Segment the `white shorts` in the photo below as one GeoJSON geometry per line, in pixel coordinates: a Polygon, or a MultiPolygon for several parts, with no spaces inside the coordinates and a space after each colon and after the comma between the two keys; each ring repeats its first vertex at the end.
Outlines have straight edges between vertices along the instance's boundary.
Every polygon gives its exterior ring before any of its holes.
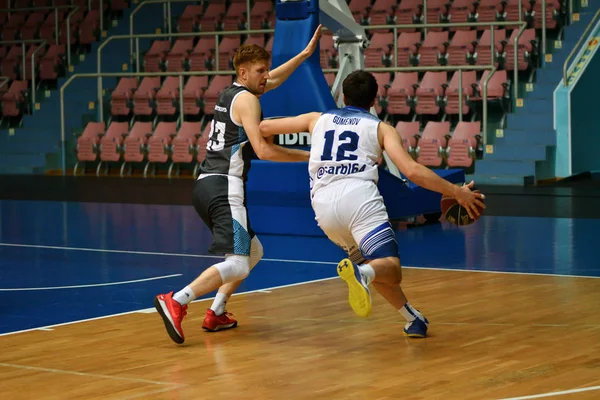
{"type": "Polygon", "coordinates": [[[391,226],[384,202],[375,182],[356,179],[343,179],[320,189],[313,194],[312,203],[316,221],[330,240],[346,251],[349,257],[353,262],[358,263],[368,260],[385,257],[398,257],[398,249],[394,231],[391,226]]]}

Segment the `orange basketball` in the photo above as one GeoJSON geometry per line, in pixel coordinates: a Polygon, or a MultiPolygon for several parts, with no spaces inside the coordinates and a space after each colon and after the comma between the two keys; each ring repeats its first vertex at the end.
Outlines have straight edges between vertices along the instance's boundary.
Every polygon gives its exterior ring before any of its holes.
{"type": "MultiPolygon", "coordinates": [[[[464,226],[472,224],[477,221],[482,214],[484,209],[479,208],[480,216],[476,216],[475,219],[471,218],[466,210],[457,202],[455,198],[451,197],[442,197],[441,202],[441,210],[442,214],[447,221],[453,224],[460,226],[464,226]]],[[[476,190],[473,192],[479,193],[480,191],[476,190]]],[[[485,202],[484,198],[479,201],[485,202]]]]}

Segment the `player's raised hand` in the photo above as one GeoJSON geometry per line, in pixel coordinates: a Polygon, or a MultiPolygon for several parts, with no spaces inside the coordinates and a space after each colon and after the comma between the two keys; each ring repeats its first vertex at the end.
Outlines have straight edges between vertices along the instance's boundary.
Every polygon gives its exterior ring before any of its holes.
{"type": "Polygon", "coordinates": [[[484,203],[479,199],[485,199],[485,195],[477,191],[471,191],[474,186],[474,180],[469,183],[464,185],[456,191],[455,198],[458,203],[464,208],[466,209],[469,215],[472,219],[476,219],[480,214],[480,209],[485,209],[486,207],[484,203]]]}
{"type": "Polygon", "coordinates": [[[302,52],[301,54],[306,58],[310,57],[312,55],[316,48],[321,36],[322,29],[322,25],[320,24],[315,31],[315,32],[312,38],[306,47],[302,52]]]}

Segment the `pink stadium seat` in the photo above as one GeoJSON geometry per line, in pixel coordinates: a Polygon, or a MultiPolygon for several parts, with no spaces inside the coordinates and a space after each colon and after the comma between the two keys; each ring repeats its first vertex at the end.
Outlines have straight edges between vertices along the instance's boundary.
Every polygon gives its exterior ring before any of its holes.
{"type": "Polygon", "coordinates": [[[457,31],[454,36],[447,50],[447,57],[448,65],[465,65],[472,64],[473,56],[477,42],[477,32],[473,30],[469,31],[457,31]]]}
{"type": "MultiPolygon", "coordinates": [[[[490,65],[491,61],[491,31],[487,28],[483,33],[481,37],[477,46],[476,55],[476,65],[490,65]]],[[[506,30],[502,29],[496,29],[494,32],[494,46],[495,50],[494,59],[494,63],[497,67],[499,63],[498,59],[503,50],[503,46],[502,42],[506,39],[506,30]]]]}
{"type": "MultiPolygon", "coordinates": [[[[557,27],[560,15],[561,9],[561,4],[560,0],[546,0],[546,10],[545,14],[546,22],[546,29],[553,29],[557,27]]],[[[533,6],[534,18],[534,28],[538,30],[542,28],[542,20],[544,13],[542,10],[542,4],[541,0],[537,0],[533,6]]]]}
{"type": "MultiPolygon", "coordinates": [[[[518,40],[517,50],[518,62],[517,68],[521,71],[526,70],[532,65],[534,53],[537,49],[536,40],[536,33],[534,28],[525,29],[518,40]]],[[[514,29],[504,48],[504,68],[510,71],[514,71],[514,40],[518,34],[518,30],[514,29]]]]}
{"type": "Polygon", "coordinates": [[[380,115],[383,110],[383,106],[387,104],[388,89],[390,86],[390,73],[372,73],[377,82],[378,86],[377,100],[375,104],[375,111],[380,115]]]}
{"type": "MultiPolygon", "coordinates": [[[[39,35],[41,39],[47,40],[48,44],[55,44],[55,37],[54,39],[55,31],[55,13],[50,11],[47,15],[39,30],[39,35]]],[[[67,11],[62,9],[57,10],[58,16],[59,28],[64,24],[64,20],[67,14],[67,11]]]]}
{"type": "Polygon", "coordinates": [[[420,59],[419,64],[421,66],[435,66],[439,65],[439,59],[446,55],[446,45],[449,40],[449,32],[445,31],[441,32],[429,31],[422,44],[419,50],[420,59]]]}
{"type": "Polygon", "coordinates": [[[177,126],[176,122],[160,122],[157,126],[152,136],[148,140],[148,154],[147,158],[149,163],[166,163],[168,160],[172,138],[175,137],[177,130],[177,126]]]}
{"type": "Polygon", "coordinates": [[[203,14],[200,18],[200,22],[201,30],[206,32],[215,31],[219,25],[222,21],[226,11],[226,4],[223,2],[217,2],[211,1],[203,14]]]}
{"type": "MultiPolygon", "coordinates": [[[[96,162],[98,155],[98,146],[100,143],[100,138],[104,135],[105,125],[103,122],[89,122],[83,131],[82,135],[77,138],[77,146],[76,150],[77,162],[96,162]]],[[[77,168],[77,164],[74,172],[76,175],[77,168]]]]}
{"type": "Polygon", "coordinates": [[[140,162],[144,161],[145,156],[147,152],[147,147],[148,139],[152,134],[152,122],[145,122],[137,121],[124,141],[124,163],[140,162]]]}
{"type": "Polygon", "coordinates": [[[274,11],[272,2],[268,0],[261,0],[255,2],[251,10],[250,23],[251,29],[262,29],[264,25],[265,21],[267,21],[269,17],[274,11]]]}
{"type": "Polygon", "coordinates": [[[28,40],[35,39],[37,34],[40,27],[44,21],[45,17],[44,13],[40,12],[31,12],[28,16],[24,25],[20,29],[20,35],[21,39],[28,40]]]}
{"type": "Polygon", "coordinates": [[[395,0],[376,0],[371,9],[369,15],[369,25],[386,25],[391,20],[396,2],[395,0]]]}
{"type": "Polygon", "coordinates": [[[241,41],[239,36],[225,36],[222,40],[219,46],[219,66],[220,70],[233,70],[232,59],[235,52],[241,45],[241,41]]]}
{"type": "Polygon", "coordinates": [[[360,23],[368,18],[370,8],[371,8],[371,0],[351,0],[349,6],[351,12],[356,22],[360,23]]]}
{"type": "Polygon", "coordinates": [[[320,41],[320,64],[323,69],[331,68],[331,61],[335,58],[336,54],[336,50],[334,44],[333,36],[330,32],[326,32],[322,34],[320,41]]]}
{"type": "Polygon", "coordinates": [[[173,72],[184,71],[184,63],[187,63],[189,56],[194,46],[193,39],[186,39],[178,39],[172,48],[169,52],[166,57],[167,69],[168,72],[173,72]]]}
{"type": "MultiPolygon", "coordinates": [[[[459,114],[459,94],[460,90],[459,85],[459,73],[458,71],[453,74],[449,85],[445,92],[446,98],[445,112],[448,114],[453,115],[459,114]]],[[[477,84],[476,71],[462,71],[462,82],[463,108],[462,110],[463,114],[469,114],[470,109],[468,100],[474,95],[474,88],[477,84]]]]}
{"type": "Polygon", "coordinates": [[[19,78],[21,72],[22,54],[23,49],[21,45],[12,45],[5,56],[2,60],[1,69],[2,75],[6,76],[12,80],[20,79],[19,78]]]}
{"type": "Polygon", "coordinates": [[[440,101],[444,95],[447,78],[445,72],[426,72],[421,82],[419,87],[416,91],[416,105],[415,110],[417,114],[422,114],[435,115],[439,113],[440,109],[440,101]]]}
{"type": "Polygon", "coordinates": [[[518,9],[519,5],[519,1],[521,1],[522,12],[522,16],[524,21],[528,19],[531,13],[532,9],[532,5],[530,0],[506,0],[503,12],[504,19],[507,21],[519,21],[519,14],[518,9]]]}
{"type": "Polygon", "coordinates": [[[131,78],[125,77],[120,79],[115,90],[111,94],[111,115],[121,115],[125,116],[131,113],[130,103],[133,99],[133,95],[137,87],[137,78],[131,78]]]}
{"type": "Polygon", "coordinates": [[[469,168],[475,161],[478,141],[481,137],[481,132],[480,121],[474,122],[460,122],[458,123],[454,132],[448,142],[448,145],[446,151],[447,158],[446,162],[449,167],[462,167],[469,168]]]}
{"type": "MultiPolygon", "coordinates": [[[[476,2],[472,0],[454,0],[451,4],[448,13],[450,17],[450,21],[453,23],[463,23],[470,22],[475,20],[476,8],[476,2]]],[[[448,28],[452,31],[466,30],[470,30],[472,28],[468,27],[456,27],[448,28]]]]}
{"type": "Polygon", "coordinates": [[[205,102],[204,107],[204,113],[208,115],[213,115],[215,106],[218,98],[222,90],[231,85],[233,80],[231,76],[215,76],[211,81],[204,95],[205,102]]]}
{"type": "MultiPolygon", "coordinates": [[[[117,162],[121,159],[122,148],[124,140],[128,133],[128,122],[115,122],[113,121],[108,128],[107,133],[100,139],[100,160],[103,162],[117,162]]],[[[97,171],[100,172],[100,164],[97,171]]]]}
{"type": "Polygon", "coordinates": [[[415,153],[417,146],[417,141],[419,137],[420,125],[418,121],[411,122],[407,122],[399,121],[396,125],[395,130],[400,134],[402,145],[412,158],[416,157],[415,153]]]}
{"type": "Polygon", "coordinates": [[[503,9],[503,2],[500,0],[481,0],[478,6],[477,10],[478,18],[477,22],[494,22],[500,19],[502,15],[503,9]]]}
{"type": "Polygon", "coordinates": [[[161,86],[159,77],[153,77],[146,76],[143,79],[139,87],[135,92],[133,97],[134,101],[134,115],[151,115],[153,112],[157,92],[159,91],[161,86]]]}
{"type": "Polygon", "coordinates": [[[404,67],[418,64],[419,54],[418,54],[421,41],[421,34],[418,32],[403,32],[399,35],[397,43],[398,65],[400,67],[404,67]]]}
{"type": "MultiPolygon", "coordinates": [[[[494,72],[494,73],[488,82],[487,91],[488,100],[492,100],[505,98],[509,95],[508,90],[509,88],[507,80],[507,70],[500,70],[494,72]]],[[[479,92],[478,95],[473,96],[472,100],[477,100],[481,102],[483,94],[483,83],[488,75],[490,74],[490,70],[485,70],[479,82],[478,87],[479,92]]]]}
{"type": "MultiPolygon", "coordinates": [[[[394,24],[417,24],[422,22],[423,10],[423,0],[402,0],[395,10],[394,17],[394,24]]],[[[400,31],[405,32],[415,32],[417,25],[415,25],[415,28],[399,28],[400,31]]]]}
{"type": "Polygon", "coordinates": [[[167,77],[164,82],[161,88],[158,92],[156,97],[157,99],[157,115],[174,115],[179,107],[179,77],[167,77]]]}
{"type": "Polygon", "coordinates": [[[29,13],[25,11],[20,11],[11,13],[7,23],[2,25],[2,41],[11,41],[17,39],[17,33],[22,25],[24,24],[29,13]]]}
{"type": "Polygon", "coordinates": [[[248,45],[254,44],[257,45],[261,47],[264,47],[265,42],[264,37],[264,35],[250,35],[243,44],[248,45]]]}
{"type": "Polygon", "coordinates": [[[161,66],[166,60],[166,58],[171,46],[170,40],[155,40],[152,44],[150,49],[144,56],[144,66],[145,72],[158,72],[162,70],[161,66]]]}
{"type": "Polygon", "coordinates": [[[442,122],[434,122],[430,121],[426,125],[421,137],[419,138],[416,153],[416,161],[423,165],[430,167],[441,167],[444,163],[445,151],[449,134],[449,129],[450,125],[448,121],[442,122]]]}
{"type": "Polygon", "coordinates": [[[80,26],[79,33],[79,44],[90,44],[96,41],[97,35],[99,38],[100,18],[100,14],[98,9],[92,9],[88,11],[88,12],[80,26]]]}
{"type": "Polygon", "coordinates": [[[198,31],[198,26],[200,22],[200,18],[203,12],[203,5],[188,5],[184,10],[178,21],[178,31],[181,33],[188,33],[198,31]]]}
{"type": "Polygon", "coordinates": [[[14,80],[11,85],[7,92],[2,96],[2,113],[4,116],[15,117],[22,115],[23,110],[25,107],[25,102],[26,96],[28,89],[28,81],[18,81],[14,80]]]}
{"type": "Polygon", "coordinates": [[[193,157],[196,151],[196,147],[197,141],[201,134],[201,122],[191,122],[187,121],[183,122],[176,137],[172,140],[172,154],[171,159],[173,163],[190,163],[193,161],[193,157]]]}
{"type": "Polygon", "coordinates": [[[39,49],[39,46],[33,43],[26,54],[26,67],[25,71],[22,71],[21,74],[25,80],[32,80],[32,68],[31,61],[33,54],[37,51],[35,55],[35,73],[36,79],[39,77],[40,61],[43,57],[46,51],[46,47],[39,49]]]}
{"type": "Polygon", "coordinates": [[[371,38],[370,46],[364,51],[365,59],[365,67],[374,67],[391,66],[393,62],[392,57],[391,59],[394,38],[393,33],[387,33],[375,32],[371,38]]]}
{"type": "Polygon", "coordinates": [[[66,63],[65,58],[66,49],[66,45],[63,44],[59,45],[51,44],[42,59],[40,63],[40,78],[43,80],[55,80],[58,78],[60,70],[65,68],[66,63]]]}
{"type": "MultiPolygon", "coordinates": [[[[448,23],[448,14],[449,2],[446,0],[428,0],[426,13],[427,17],[427,23],[448,23]]],[[[430,31],[441,31],[446,28],[429,28],[430,31]]]]}
{"type": "Polygon", "coordinates": [[[205,71],[211,69],[214,62],[214,57],[216,45],[214,37],[202,36],[192,51],[189,57],[189,61],[190,65],[189,67],[191,71],[205,71]]]}
{"type": "Polygon", "coordinates": [[[229,7],[226,14],[223,19],[223,30],[228,31],[234,31],[241,30],[245,29],[245,25],[246,17],[247,6],[245,2],[243,3],[239,2],[237,3],[232,3],[229,7]]]}
{"type": "Polygon", "coordinates": [[[387,112],[394,115],[398,114],[407,115],[411,112],[413,105],[413,100],[415,96],[415,92],[418,87],[418,72],[397,72],[393,82],[388,92],[388,101],[387,112]]]}
{"type": "Polygon", "coordinates": [[[201,107],[201,103],[204,93],[208,86],[208,76],[191,76],[185,86],[183,94],[184,100],[184,115],[198,115],[202,111],[201,107]]]}

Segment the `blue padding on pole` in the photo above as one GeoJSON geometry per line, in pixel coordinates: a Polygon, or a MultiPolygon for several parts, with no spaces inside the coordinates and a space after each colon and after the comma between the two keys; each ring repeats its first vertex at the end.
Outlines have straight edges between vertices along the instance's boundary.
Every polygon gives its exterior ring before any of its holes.
{"type": "MultiPolygon", "coordinates": [[[[320,65],[320,45],[317,48],[310,58],[304,61],[284,83],[274,90],[266,93],[260,99],[264,117],[272,117],[295,116],[304,113],[318,111],[323,112],[336,107],[335,103],[320,65]]],[[[297,9],[289,8],[285,13],[285,19],[280,19],[280,15],[277,16],[272,54],[272,69],[288,61],[304,49],[312,37],[319,23],[319,13],[318,4],[316,0],[302,2],[286,3],[277,2],[281,7],[296,4],[297,9]],[[308,10],[304,19],[296,19],[302,17],[304,7],[308,10]]]]}

